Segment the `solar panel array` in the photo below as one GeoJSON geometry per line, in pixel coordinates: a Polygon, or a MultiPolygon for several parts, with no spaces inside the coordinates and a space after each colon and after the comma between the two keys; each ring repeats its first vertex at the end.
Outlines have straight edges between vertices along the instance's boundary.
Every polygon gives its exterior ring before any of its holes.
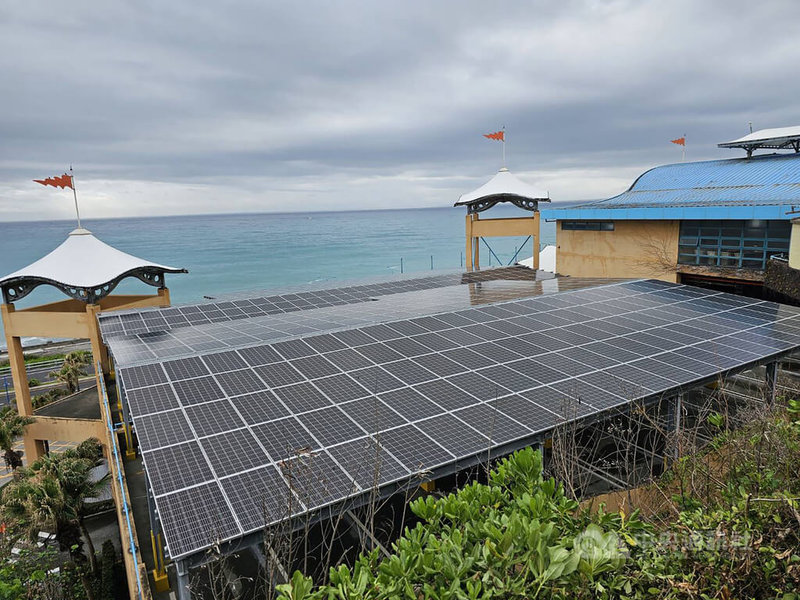
{"type": "Polygon", "coordinates": [[[730,295],[655,281],[638,281],[477,307],[121,369],[119,375],[133,419],[170,556],[176,559],[202,550],[215,542],[241,537],[265,526],[392,483],[410,480],[418,473],[453,468],[494,448],[500,451],[527,443],[566,420],[577,419],[684,386],[794,350],[800,345],[800,309],[730,295]]]}
{"type": "MultiPolygon", "coordinates": [[[[536,281],[537,273],[526,268],[503,268],[467,273],[448,273],[425,277],[397,279],[338,288],[301,291],[287,294],[248,298],[141,311],[103,313],[99,316],[104,338],[115,336],[167,331],[180,327],[231,321],[269,315],[277,315],[305,310],[369,302],[373,297],[440,288],[449,286],[502,279],[513,273],[515,277],[536,281]]],[[[552,275],[538,274],[540,278],[544,276],[552,278],[552,275]]]]}
{"type": "MultiPolygon", "coordinates": [[[[416,291],[402,292],[393,287],[394,292],[371,296],[369,301],[325,307],[309,307],[291,312],[242,318],[216,323],[202,323],[191,326],[183,325],[164,330],[123,336],[115,333],[116,321],[100,320],[105,339],[119,366],[128,366],[160,359],[194,355],[200,353],[276,341],[285,338],[345,328],[352,328],[386,321],[466,308],[475,304],[487,303],[606,284],[609,280],[578,278],[508,280],[501,278],[512,272],[528,276],[533,272],[525,268],[510,269],[493,269],[482,274],[480,279],[474,273],[456,283],[444,277],[437,279],[444,287],[433,288],[422,286],[416,291]]],[[[121,315],[145,319],[174,310],[188,314],[198,306],[184,306],[168,309],[121,315]]]]}

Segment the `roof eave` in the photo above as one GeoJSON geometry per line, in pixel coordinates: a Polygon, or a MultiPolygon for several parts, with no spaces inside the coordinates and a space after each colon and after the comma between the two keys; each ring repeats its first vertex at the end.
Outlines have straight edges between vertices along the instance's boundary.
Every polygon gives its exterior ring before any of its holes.
{"type": "Polygon", "coordinates": [[[50,278],[34,275],[19,275],[0,280],[0,286],[5,304],[20,300],[42,285],[51,285],[70,297],[83,302],[93,303],[109,295],[121,281],[130,277],[134,277],[151,286],[160,288],[164,287],[164,273],[188,273],[188,269],[168,267],[157,265],[143,265],[126,271],[107,281],[92,286],[78,286],[50,278]]]}

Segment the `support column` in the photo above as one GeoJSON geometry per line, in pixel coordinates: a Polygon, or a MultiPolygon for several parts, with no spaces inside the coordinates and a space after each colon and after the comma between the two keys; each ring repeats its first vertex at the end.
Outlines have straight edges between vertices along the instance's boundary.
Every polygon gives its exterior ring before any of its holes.
{"type": "Polygon", "coordinates": [[[181,560],[176,561],[177,585],[177,590],[176,590],[179,600],[191,600],[191,592],[189,586],[190,583],[188,566],[181,560]]]}
{"type": "Polygon", "coordinates": [[[773,406],[776,400],[777,386],[778,363],[775,361],[766,365],[766,398],[768,406],[773,406]]]}
{"type": "MultiPolygon", "coordinates": [[[[7,347],[18,413],[22,416],[33,416],[33,411],[23,350],[20,337],[14,335],[9,315],[15,312],[15,306],[11,304],[2,304],[1,308],[7,347]]],[[[23,438],[25,458],[28,466],[45,454],[45,444],[43,440],[36,440],[24,432],[23,438]]]]}
{"type": "MultiPolygon", "coordinates": [[[[481,239],[480,236],[472,237],[474,246],[474,268],[479,271],[480,268],[480,243],[481,239]]],[[[480,221],[479,216],[477,213],[472,216],[474,217],[473,221],[480,221]]]]}
{"type": "Polygon", "coordinates": [[[468,213],[466,216],[465,225],[466,247],[466,261],[465,265],[467,272],[472,271],[474,267],[473,258],[473,249],[472,226],[472,215],[468,213]]]}
{"type": "Polygon", "coordinates": [[[675,396],[673,409],[674,413],[674,420],[673,418],[674,428],[675,444],[674,448],[673,459],[677,461],[680,457],[681,443],[681,426],[683,403],[683,394],[680,393],[675,396]]]}
{"type": "Polygon", "coordinates": [[[536,211],[533,216],[533,231],[531,235],[533,242],[533,270],[539,270],[540,238],[540,213],[536,211]]]}
{"type": "Polygon", "coordinates": [[[97,373],[97,376],[108,375],[110,371],[109,359],[106,347],[103,343],[98,320],[96,315],[103,310],[100,305],[94,304],[87,304],[86,309],[88,324],[88,333],[95,365],[99,362],[102,368],[101,372],[97,373]]]}
{"type": "Polygon", "coordinates": [[[133,440],[132,425],[132,420],[129,413],[127,403],[123,401],[121,389],[118,381],[115,382],[117,397],[117,404],[122,424],[125,441],[125,455],[126,459],[131,460],[137,457],[133,440]]]}
{"type": "Polygon", "coordinates": [[[145,473],[146,491],[146,497],[151,527],[150,533],[154,567],[151,573],[153,579],[155,591],[158,593],[166,592],[169,588],[169,582],[164,555],[164,545],[160,522],[157,518],[149,480],[145,473]]]}

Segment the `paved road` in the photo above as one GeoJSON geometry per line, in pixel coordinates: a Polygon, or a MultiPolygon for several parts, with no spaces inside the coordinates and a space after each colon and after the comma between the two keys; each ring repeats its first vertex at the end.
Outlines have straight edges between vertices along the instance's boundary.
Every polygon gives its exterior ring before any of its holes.
{"type": "MultiPolygon", "coordinates": [[[[2,380],[0,380],[0,407],[4,406],[15,401],[15,393],[12,386],[11,378],[9,376],[8,381],[8,389],[6,390],[2,385],[2,380]]],[[[41,395],[57,387],[63,387],[63,384],[59,383],[49,383],[43,385],[30,388],[31,396],[34,397],[41,395]]],[[[93,374],[90,376],[84,377],[80,379],[81,388],[86,387],[96,380],[93,374]]]]}

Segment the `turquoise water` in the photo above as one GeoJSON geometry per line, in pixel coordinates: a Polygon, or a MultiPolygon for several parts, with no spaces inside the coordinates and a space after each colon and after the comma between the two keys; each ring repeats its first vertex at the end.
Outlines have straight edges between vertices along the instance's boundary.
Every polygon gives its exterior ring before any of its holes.
{"type": "MultiPolygon", "coordinates": [[[[432,255],[434,269],[452,269],[461,267],[464,259],[464,210],[451,208],[311,213],[211,215],[121,219],[85,220],[84,225],[100,239],[121,250],[155,262],[189,269],[189,274],[167,275],[166,280],[174,304],[201,301],[203,297],[233,292],[274,288],[324,281],[334,285],[341,281],[400,273],[402,259],[404,273],[430,272],[432,255]]],[[[75,224],[68,221],[0,223],[0,275],[10,273],[42,257],[63,241],[75,224]]],[[[489,241],[498,258],[507,264],[525,238],[494,238],[489,241]]],[[[43,286],[17,304],[21,307],[63,299],[59,291],[43,286]]],[[[149,293],[153,290],[135,279],[120,285],[116,291],[122,293],[149,293]]],[[[498,206],[485,217],[522,216],[527,213],[511,207],[498,206]]],[[[555,244],[554,223],[542,223],[542,244],[555,244]]],[[[527,258],[532,254],[529,241],[517,259],[527,258]]],[[[482,247],[482,264],[486,264],[487,250],[482,247]]],[[[492,257],[491,264],[496,267],[498,260],[492,257]]]]}

